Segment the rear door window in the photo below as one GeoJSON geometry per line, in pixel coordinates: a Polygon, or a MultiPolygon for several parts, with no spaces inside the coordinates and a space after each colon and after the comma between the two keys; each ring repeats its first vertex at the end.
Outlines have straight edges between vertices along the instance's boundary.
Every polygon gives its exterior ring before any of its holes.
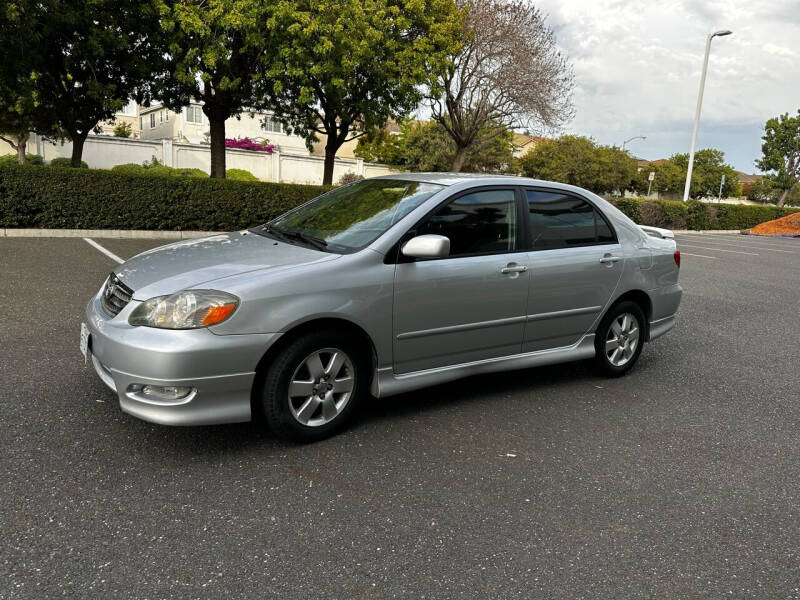
{"type": "Polygon", "coordinates": [[[528,221],[531,238],[531,245],[534,250],[542,250],[616,243],[616,236],[606,220],[592,204],[578,197],[558,191],[525,190],[528,212],[528,221]]]}

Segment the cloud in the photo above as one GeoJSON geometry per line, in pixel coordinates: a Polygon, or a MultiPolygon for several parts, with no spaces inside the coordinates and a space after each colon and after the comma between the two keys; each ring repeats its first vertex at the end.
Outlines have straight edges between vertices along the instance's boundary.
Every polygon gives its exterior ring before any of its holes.
{"type": "Polygon", "coordinates": [[[688,151],[707,33],[720,29],[731,29],[735,34],[713,40],[698,142],[698,147],[716,147],[726,152],[726,158],[742,171],[754,171],[753,161],[760,155],[760,130],[767,118],[800,109],[800,13],[796,0],[770,0],[755,2],[744,0],[651,0],[542,0],[534,4],[549,16],[548,23],[555,30],[559,43],[573,62],[576,82],[575,97],[576,117],[565,129],[570,132],[590,136],[602,143],[617,144],[634,135],[646,135],[648,140],[631,142],[631,152],[652,159],[688,151]]]}

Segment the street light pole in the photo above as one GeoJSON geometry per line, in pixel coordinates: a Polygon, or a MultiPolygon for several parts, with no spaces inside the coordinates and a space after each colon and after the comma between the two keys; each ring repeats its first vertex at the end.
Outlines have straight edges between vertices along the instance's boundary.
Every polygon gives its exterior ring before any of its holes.
{"type": "Polygon", "coordinates": [[[704,90],[711,44],[713,37],[720,37],[729,35],[733,32],[729,30],[720,30],[708,35],[706,41],[705,52],[697,101],[695,116],[686,181],[683,198],[684,203],[688,200],[695,152],[695,148],[698,130],[704,90]]]}
{"type": "Polygon", "coordinates": [[[638,135],[640,136],[635,136],[623,141],[622,148],[622,150],[625,150],[625,147],[627,143],[636,139],[646,139],[646,136],[638,135]]]}

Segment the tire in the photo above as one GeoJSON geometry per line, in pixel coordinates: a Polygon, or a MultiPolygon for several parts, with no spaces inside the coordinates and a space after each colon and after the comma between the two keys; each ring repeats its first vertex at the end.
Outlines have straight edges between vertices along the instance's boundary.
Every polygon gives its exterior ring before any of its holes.
{"type": "Polygon", "coordinates": [[[596,330],[595,341],[595,363],[600,374],[609,377],[619,377],[624,375],[634,367],[641,353],[646,337],[646,322],[644,314],[641,308],[637,303],[630,301],[623,301],[613,306],[605,316],[596,330]]]}
{"type": "Polygon", "coordinates": [[[323,330],[306,334],[289,343],[266,369],[261,394],[263,416],[268,426],[277,437],[300,442],[311,442],[329,437],[344,426],[354,413],[360,398],[367,390],[368,352],[345,333],[332,330],[323,330]]]}

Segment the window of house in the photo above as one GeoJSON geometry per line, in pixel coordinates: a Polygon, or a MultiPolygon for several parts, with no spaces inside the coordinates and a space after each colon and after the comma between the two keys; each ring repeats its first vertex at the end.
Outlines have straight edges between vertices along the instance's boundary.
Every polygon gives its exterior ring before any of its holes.
{"type": "Polygon", "coordinates": [[[542,191],[526,190],[532,246],[534,250],[554,249],[599,244],[616,243],[616,237],[604,217],[589,203],[583,199],[556,191],[542,191]]]}
{"type": "Polygon", "coordinates": [[[283,133],[283,127],[281,123],[274,119],[271,115],[268,115],[263,118],[261,129],[266,132],[281,134],[283,133]]]}
{"type": "Polygon", "coordinates": [[[150,129],[155,128],[156,124],[155,117],[155,113],[153,112],[154,113],[150,113],[150,129]]]}
{"type": "Polygon", "coordinates": [[[186,121],[189,123],[202,123],[202,111],[201,107],[197,106],[187,106],[186,109],[186,121]]]}
{"type": "Polygon", "coordinates": [[[169,122],[169,110],[166,110],[165,113],[165,121],[169,122]]]}
{"type": "Polygon", "coordinates": [[[159,121],[163,123],[164,119],[164,111],[162,110],[163,111],[159,111],[159,121]]]}
{"type": "Polygon", "coordinates": [[[516,248],[516,209],[515,194],[513,190],[485,190],[471,193],[461,196],[442,207],[422,225],[416,228],[417,235],[430,234],[443,235],[450,239],[450,256],[477,254],[513,252],[516,248]]]}
{"type": "Polygon", "coordinates": [[[142,117],[140,117],[140,130],[143,130],[144,128],[144,118],[142,117]]]}

